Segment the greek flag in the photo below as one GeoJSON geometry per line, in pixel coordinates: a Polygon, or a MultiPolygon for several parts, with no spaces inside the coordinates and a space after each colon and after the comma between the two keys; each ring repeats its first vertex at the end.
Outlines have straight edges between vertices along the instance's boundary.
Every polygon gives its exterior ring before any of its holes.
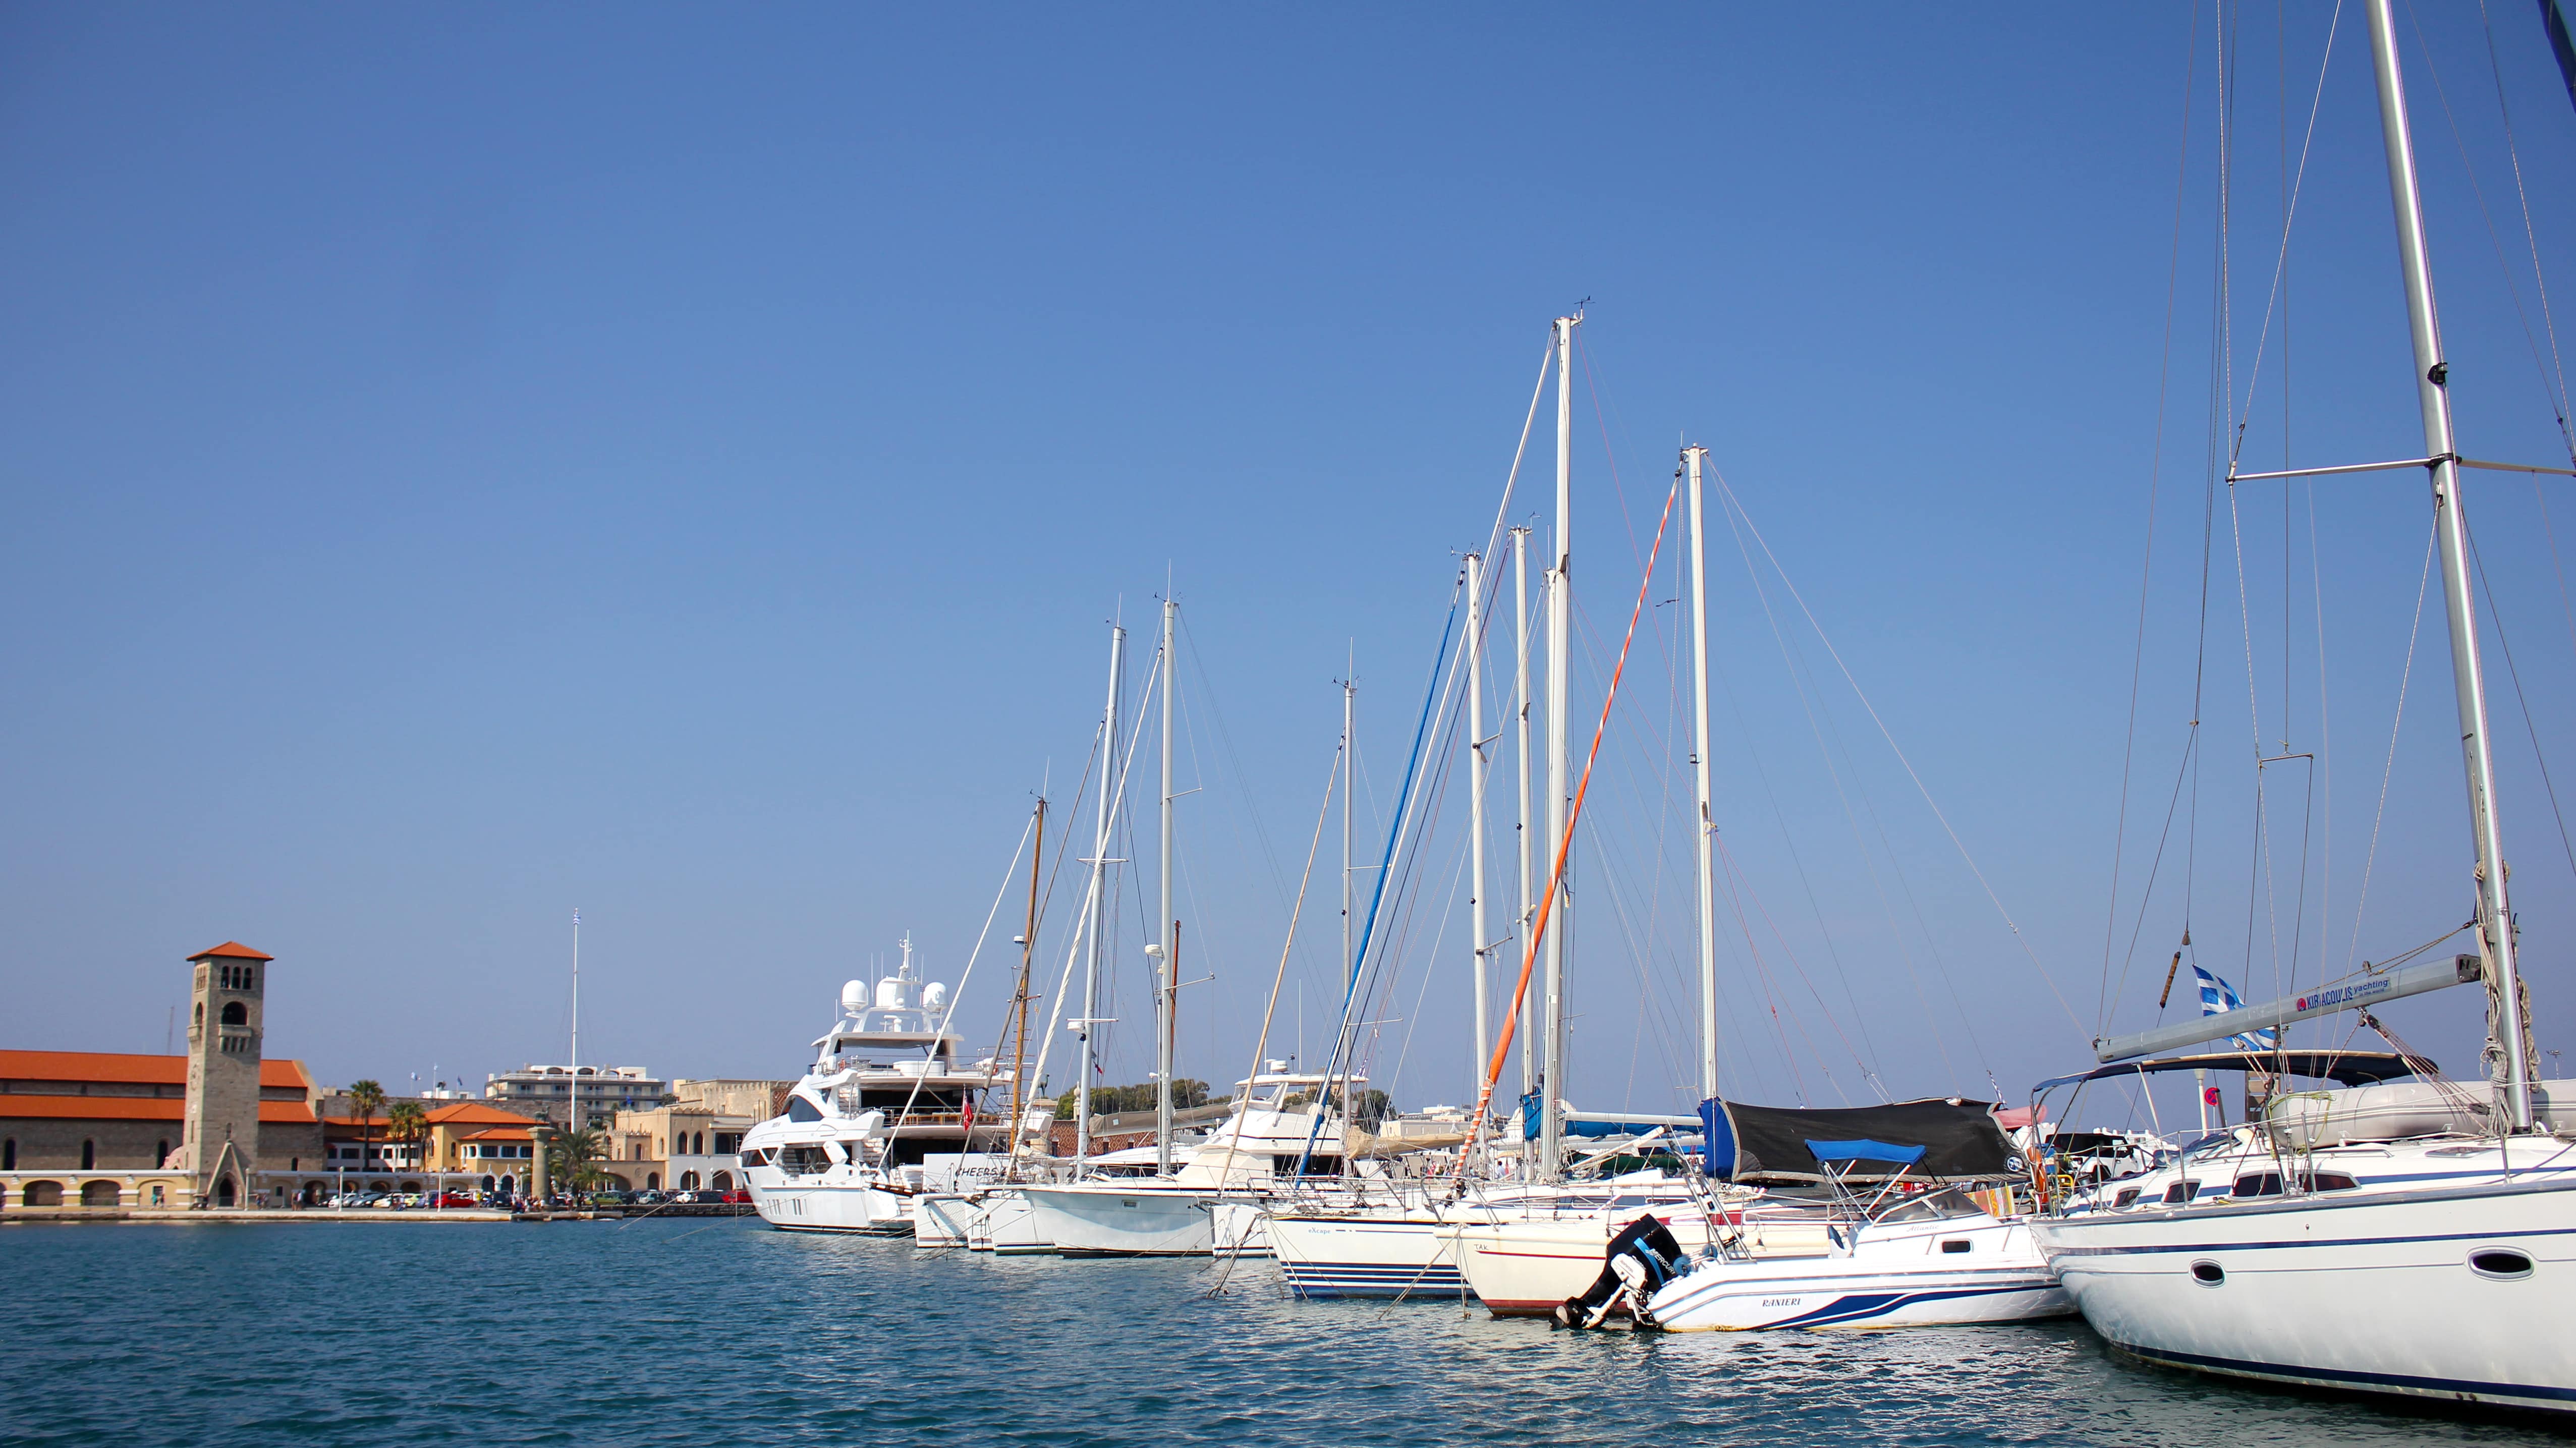
{"type": "MultiPolygon", "coordinates": [[[[581,923],[580,911],[576,908],[572,914],[572,923],[577,926],[581,923]]],[[[2206,995],[2206,987],[2204,987],[2204,995],[2206,995]]]]}
{"type": "MultiPolygon", "coordinates": [[[[2195,963],[2194,970],[2197,978],[2204,1017],[2242,1009],[2244,1003],[2231,985],[2195,963]]],[[[2230,1041],[2241,1049],[2259,1051],[2276,1049],[2278,1028],[2266,1028],[2233,1036],[2230,1041]]]]}

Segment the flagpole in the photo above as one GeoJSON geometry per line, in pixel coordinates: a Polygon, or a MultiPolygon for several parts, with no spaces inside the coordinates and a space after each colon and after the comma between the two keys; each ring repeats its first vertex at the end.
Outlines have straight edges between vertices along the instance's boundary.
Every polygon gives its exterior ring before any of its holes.
{"type": "Polygon", "coordinates": [[[567,1132],[581,1131],[578,1092],[578,1009],[580,912],[576,906],[573,913],[571,1033],[567,1083],[569,1096],[567,1111],[567,1132]]]}

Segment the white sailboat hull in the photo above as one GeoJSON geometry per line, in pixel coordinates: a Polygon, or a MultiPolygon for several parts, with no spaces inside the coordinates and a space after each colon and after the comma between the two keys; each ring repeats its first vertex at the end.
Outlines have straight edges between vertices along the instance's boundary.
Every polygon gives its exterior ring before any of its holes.
{"type": "Polygon", "coordinates": [[[1022,1188],[1036,1232],[1064,1256],[1141,1256],[1202,1255],[1209,1252],[1214,1238],[1208,1204],[1213,1193],[1155,1184],[1086,1183],[1061,1186],[1022,1188]]]}
{"type": "Polygon", "coordinates": [[[1004,1255],[1041,1255],[1054,1253],[1054,1242],[1039,1230],[1035,1214],[1023,1190],[1014,1188],[986,1193],[979,1198],[969,1228],[969,1249],[1004,1255]]]}
{"type": "Polygon", "coordinates": [[[973,1201],[966,1197],[948,1194],[925,1194],[915,1199],[913,1242],[916,1247],[927,1250],[963,1248],[969,1246],[971,1223],[976,1209],[973,1201]]]}
{"type": "MultiPolygon", "coordinates": [[[[1458,1266],[1468,1285],[1491,1312],[1503,1316],[1544,1316],[1590,1287],[1601,1272],[1610,1239],[1639,1214],[1623,1213],[1572,1219],[1545,1218],[1476,1224],[1454,1228],[1458,1266]]],[[[1820,1255],[1829,1248],[1824,1219],[1767,1219],[1748,1215],[1739,1229],[1756,1255],[1820,1255]]],[[[1685,1251],[1696,1254],[1709,1243],[1707,1219],[1695,1209],[1671,1209],[1654,1212],[1685,1251]]]]}
{"type": "Polygon", "coordinates": [[[1383,1297],[1457,1298],[1466,1288],[1455,1260],[1454,1241],[1460,1226],[1431,1220],[1355,1217],[1278,1217],[1268,1221],[1268,1243],[1294,1296],[1301,1298],[1383,1297]]]}
{"type": "Polygon", "coordinates": [[[2566,1305],[2576,1278],[2576,1181],[2545,1180],[2386,1192],[2365,1191],[2042,1220],[2033,1231],[2086,1320],[2117,1348],[2147,1361],[2205,1372],[2321,1388],[2576,1414],[2576,1317],[2566,1305]],[[2518,1260],[2529,1265],[2520,1274],[2486,1271],[2518,1260]]]}

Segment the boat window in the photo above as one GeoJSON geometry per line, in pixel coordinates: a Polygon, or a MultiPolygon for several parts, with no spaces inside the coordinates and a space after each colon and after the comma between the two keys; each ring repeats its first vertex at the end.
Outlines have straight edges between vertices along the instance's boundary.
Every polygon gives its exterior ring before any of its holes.
{"type": "Polygon", "coordinates": [[[1932,1221],[1981,1214],[1981,1209],[1958,1188],[1949,1187],[1900,1202],[1877,1213],[1876,1220],[1887,1223],[1932,1221]]]}
{"type": "Polygon", "coordinates": [[[2197,1181],[2183,1180],[2170,1184],[2163,1195],[2163,1203],[2168,1204],[2184,1204],[2190,1202],[2197,1194],[2200,1185],[2197,1181]]]}
{"type": "Polygon", "coordinates": [[[2307,1178],[2309,1191],[2333,1191],[2358,1189],[2359,1184],[2355,1178],[2342,1173],[2319,1171],[2307,1178]]]}
{"type": "Polygon", "coordinates": [[[1945,1254],[1959,1254],[1971,1251],[1972,1243],[1967,1239],[1946,1239],[1941,1242],[1940,1247],[1941,1252],[1945,1254]]]}
{"type": "Polygon", "coordinates": [[[2534,1271],[2532,1260],[2521,1252],[2508,1249],[2488,1248],[2472,1253],[2468,1261],[2473,1270],[2484,1276],[2509,1279],[2529,1277],[2534,1271]]]}
{"type": "Polygon", "coordinates": [[[2122,1210],[2134,1205],[2142,1193],[2142,1189],[2133,1187],[2123,1189],[2117,1193],[2112,1204],[2113,1210],[2122,1210]]]}
{"type": "Polygon", "coordinates": [[[818,1122],[824,1118],[818,1107],[802,1096],[791,1096],[788,1103],[787,1116],[793,1122],[818,1122]]]}
{"type": "Polygon", "coordinates": [[[2238,1177],[2234,1183],[2231,1194],[2238,1199],[2281,1195],[2284,1191],[2284,1183],[2281,1173],[2275,1172],[2252,1173],[2238,1177]]]}

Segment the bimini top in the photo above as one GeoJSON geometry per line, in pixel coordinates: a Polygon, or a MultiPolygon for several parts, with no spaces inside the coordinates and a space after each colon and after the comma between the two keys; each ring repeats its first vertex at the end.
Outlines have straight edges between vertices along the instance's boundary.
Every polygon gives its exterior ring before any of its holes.
{"type": "Polygon", "coordinates": [[[1702,1102],[1698,1110],[1706,1137],[1706,1167],[1712,1178],[1760,1183],[1870,1182],[1905,1177],[1923,1180],[2001,1179],[2016,1175],[2013,1150],[1991,1114],[1991,1104],[1954,1098],[1932,1098],[1870,1107],[1831,1109],[1798,1109],[1752,1106],[1713,1099],[1702,1102]]]}
{"type": "Polygon", "coordinates": [[[2419,1066],[2437,1068],[2430,1060],[2387,1052],[2233,1051],[2124,1062],[2101,1066],[2085,1072],[2043,1081],[2033,1088],[2034,1096],[2066,1085],[2126,1075],[2200,1069],[2253,1072],[2332,1080],[2347,1086],[2374,1084],[2416,1073],[2419,1066]]]}

